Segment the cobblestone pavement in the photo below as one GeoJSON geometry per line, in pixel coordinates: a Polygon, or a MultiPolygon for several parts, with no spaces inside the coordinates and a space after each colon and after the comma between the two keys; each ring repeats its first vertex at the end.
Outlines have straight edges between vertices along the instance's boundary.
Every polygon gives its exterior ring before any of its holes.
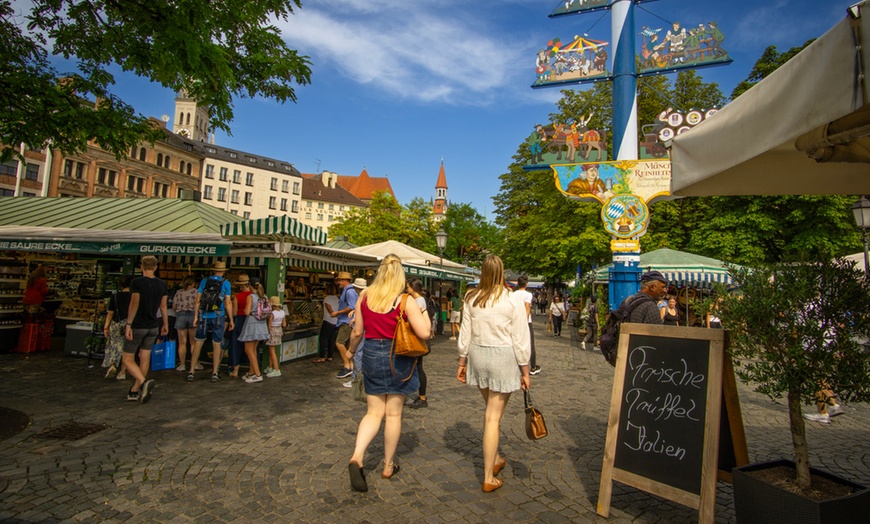
{"type": "MultiPolygon", "coordinates": [[[[566,327],[562,339],[547,335],[544,316],[535,318],[540,375],[532,377],[536,405],[544,412],[551,435],[535,443],[524,438],[522,397],[511,398],[502,426],[501,451],[507,458],[503,488],[493,493],[482,493],[482,401],[477,390],[455,381],[456,344],[439,335],[425,364],[429,379],[429,408],[405,411],[399,454],[402,470],[393,480],[380,479],[384,445],[380,434],[371,446],[364,467],[370,474],[368,494],[350,491],[346,468],[363,408],[334,377],[339,363],[315,364],[307,360],[282,365],[283,377],[249,385],[230,378],[210,384],[208,371],[199,372],[196,382],[186,383],[184,374],[170,370],[151,373],[157,385],[150,403],[124,402],[127,384],[104,379],[100,367],[89,368],[85,359],[62,356],[61,352],[0,355],[0,406],[21,410],[32,418],[29,428],[0,442],[0,522],[279,522],[464,523],[487,522],[695,522],[697,511],[615,483],[609,520],[595,515],[613,372],[599,353],[581,351],[566,327]],[[82,424],[106,424],[108,428],[78,440],[48,439],[37,434],[73,421],[82,424]]],[[[870,431],[870,408],[852,404],[828,426],[808,423],[812,464],[858,482],[870,484],[870,455],[866,439],[870,431]]],[[[785,405],[775,404],[741,385],[741,400],[752,461],[790,457],[785,405]]],[[[734,514],[730,485],[718,483],[716,522],[733,522],[734,514]]]]}

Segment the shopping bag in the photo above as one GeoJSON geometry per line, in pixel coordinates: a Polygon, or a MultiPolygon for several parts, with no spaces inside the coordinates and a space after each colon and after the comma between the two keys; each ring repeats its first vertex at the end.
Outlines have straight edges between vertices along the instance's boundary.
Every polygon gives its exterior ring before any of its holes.
{"type": "Polygon", "coordinates": [[[177,341],[169,339],[165,338],[159,338],[152,348],[151,357],[151,370],[156,371],[175,368],[176,353],[177,347],[177,341]]]}

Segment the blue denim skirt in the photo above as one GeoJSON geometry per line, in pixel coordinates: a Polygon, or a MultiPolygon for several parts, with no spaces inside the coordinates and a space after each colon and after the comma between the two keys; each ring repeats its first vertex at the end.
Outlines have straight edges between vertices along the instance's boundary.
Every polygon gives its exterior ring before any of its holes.
{"type": "Polygon", "coordinates": [[[416,358],[400,356],[392,356],[393,361],[392,370],[390,364],[392,339],[365,339],[362,349],[362,356],[365,393],[371,395],[399,394],[407,395],[419,390],[419,378],[415,364],[416,358]]]}

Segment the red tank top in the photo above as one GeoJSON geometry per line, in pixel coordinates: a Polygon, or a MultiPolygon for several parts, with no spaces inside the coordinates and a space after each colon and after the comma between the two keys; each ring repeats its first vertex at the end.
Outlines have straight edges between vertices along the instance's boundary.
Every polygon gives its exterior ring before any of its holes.
{"type": "Polygon", "coordinates": [[[395,333],[398,315],[397,311],[395,307],[386,313],[378,313],[370,310],[367,306],[366,296],[361,303],[361,311],[366,339],[393,339],[395,333]]]}

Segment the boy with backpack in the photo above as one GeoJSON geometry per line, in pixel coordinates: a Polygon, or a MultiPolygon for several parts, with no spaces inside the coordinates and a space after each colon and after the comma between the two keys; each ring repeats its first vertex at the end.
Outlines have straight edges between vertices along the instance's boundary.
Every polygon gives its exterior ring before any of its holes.
{"type": "Polygon", "coordinates": [[[226,269],[226,262],[218,261],[213,264],[214,275],[203,279],[199,285],[194,313],[194,327],[196,327],[195,342],[192,352],[192,359],[190,371],[187,377],[187,382],[192,382],[194,378],[194,373],[202,347],[207,337],[211,334],[213,349],[213,373],[211,377],[212,383],[220,380],[218,369],[223,356],[221,346],[225,332],[224,322],[229,321],[228,331],[232,331],[234,327],[234,318],[231,309],[231,284],[224,276],[226,269]]]}

